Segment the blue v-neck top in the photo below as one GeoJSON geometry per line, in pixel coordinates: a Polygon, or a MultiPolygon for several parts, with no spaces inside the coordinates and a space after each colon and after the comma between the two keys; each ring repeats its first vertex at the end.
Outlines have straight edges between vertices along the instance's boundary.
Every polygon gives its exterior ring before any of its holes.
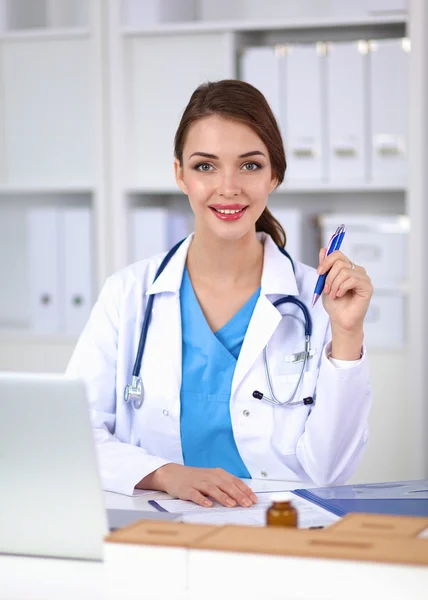
{"type": "Polygon", "coordinates": [[[214,334],[207,322],[194,292],[188,272],[185,267],[180,293],[182,333],[182,380],[180,396],[181,408],[180,422],[181,440],[184,464],[188,466],[221,468],[238,477],[245,478],[251,477],[238,451],[234,438],[230,414],[230,401],[232,381],[236,364],[248,326],[260,293],[260,287],[253,295],[225,326],[214,334]]]}

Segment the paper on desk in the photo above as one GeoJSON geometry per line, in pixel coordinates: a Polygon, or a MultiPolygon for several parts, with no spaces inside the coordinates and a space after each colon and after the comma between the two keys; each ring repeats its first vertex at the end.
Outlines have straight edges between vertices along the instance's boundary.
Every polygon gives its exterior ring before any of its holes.
{"type": "Polygon", "coordinates": [[[133,497],[137,497],[152,494],[157,493],[152,490],[146,490],[138,489],[134,489],[132,494],[130,495],[133,497]]]}
{"type": "MultiPolygon", "coordinates": [[[[224,507],[216,503],[212,508],[206,508],[196,505],[192,502],[175,499],[158,500],[155,502],[149,501],[152,505],[160,507],[160,510],[182,514],[181,521],[191,523],[215,524],[219,525],[232,524],[264,526],[266,522],[266,511],[271,502],[270,493],[256,493],[258,503],[248,508],[239,507],[231,508],[224,507]]],[[[337,516],[303,498],[296,496],[291,500],[298,513],[299,517],[298,522],[300,528],[317,527],[321,526],[326,527],[339,520],[337,516]]]]}

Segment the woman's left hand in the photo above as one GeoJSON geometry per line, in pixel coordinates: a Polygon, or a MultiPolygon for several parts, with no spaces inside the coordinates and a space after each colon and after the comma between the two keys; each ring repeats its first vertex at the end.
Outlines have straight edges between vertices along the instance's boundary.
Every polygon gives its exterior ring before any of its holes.
{"type": "Polygon", "coordinates": [[[355,264],[340,251],[335,251],[325,257],[326,248],[322,248],[319,255],[319,266],[317,271],[319,275],[329,272],[326,279],[322,297],[324,306],[329,315],[333,332],[338,329],[350,333],[362,331],[363,323],[373,292],[373,287],[371,281],[364,268],[355,264]]]}

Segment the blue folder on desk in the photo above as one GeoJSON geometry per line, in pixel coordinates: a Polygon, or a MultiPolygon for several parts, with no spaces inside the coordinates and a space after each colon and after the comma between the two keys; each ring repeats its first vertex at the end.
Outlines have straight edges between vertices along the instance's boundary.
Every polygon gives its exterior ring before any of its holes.
{"type": "Polygon", "coordinates": [[[303,489],[292,490],[297,495],[314,503],[340,517],[350,512],[363,513],[375,513],[397,515],[423,516],[428,517],[428,479],[423,480],[402,481],[359,485],[351,485],[316,488],[311,490],[303,489]]]}

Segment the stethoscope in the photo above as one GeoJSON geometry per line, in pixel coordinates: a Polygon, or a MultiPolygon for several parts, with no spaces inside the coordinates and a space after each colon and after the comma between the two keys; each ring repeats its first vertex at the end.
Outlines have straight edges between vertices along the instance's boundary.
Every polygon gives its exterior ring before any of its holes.
{"type": "MultiPolygon", "coordinates": [[[[308,397],[298,401],[294,399],[303,379],[308,359],[310,355],[310,343],[312,332],[312,320],[308,309],[305,304],[294,296],[284,296],[272,303],[276,307],[288,303],[293,304],[300,308],[304,318],[305,347],[303,353],[302,366],[296,386],[288,399],[280,402],[275,393],[268,364],[267,344],[263,351],[263,356],[265,371],[270,397],[256,390],[252,394],[254,398],[267,401],[272,404],[285,407],[313,404],[313,397],[308,397]]],[[[144,394],[142,382],[140,375],[143,355],[147,337],[154,299],[154,295],[150,295],[148,300],[141,331],[137,353],[132,374],[132,383],[126,385],[124,391],[124,403],[131,403],[135,409],[140,409],[143,403],[144,394]]],[[[153,283],[157,280],[184,240],[180,240],[167,254],[162,261],[155,275],[153,283]]],[[[278,248],[290,261],[294,272],[294,264],[291,257],[285,249],[279,246],[278,248]]]]}

